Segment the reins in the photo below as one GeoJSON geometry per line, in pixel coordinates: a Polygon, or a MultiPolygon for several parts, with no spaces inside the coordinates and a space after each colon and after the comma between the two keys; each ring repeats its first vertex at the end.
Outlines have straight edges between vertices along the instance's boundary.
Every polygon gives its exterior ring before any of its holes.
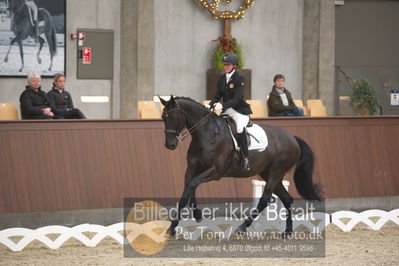
{"type": "MultiPolygon", "coordinates": [[[[177,130],[169,129],[165,129],[165,133],[169,133],[176,134],[176,137],[180,143],[191,134],[192,134],[204,125],[204,124],[210,116],[211,114],[211,112],[208,113],[208,114],[199,121],[193,125],[193,126],[188,129],[184,130],[183,131],[179,133],[177,130]]],[[[171,109],[164,113],[167,114],[176,111],[181,111],[187,118],[188,116],[188,115],[184,110],[179,107],[177,107],[171,109]]]]}

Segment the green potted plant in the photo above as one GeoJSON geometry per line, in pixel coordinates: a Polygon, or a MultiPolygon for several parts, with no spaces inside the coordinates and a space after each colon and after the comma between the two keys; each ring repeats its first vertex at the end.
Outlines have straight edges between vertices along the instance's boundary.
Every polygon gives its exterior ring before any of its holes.
{"type": "Polygon", "coordinates": [[[362,78],[358,80],[354,80],[351,85],[352,85],[352,94],[350,98],[350,103],[359,115],[372,115],[376,114],[379,108],[379,105],[376,91],[374,87],[368,80],[362,78]]]}
{"type": "Polygon", "coordinates": [[[252,74],[250,69],[243,69],[244,63],[243,53],[242,48],[238,43],[236,39],[225,34],[216,40],[213,41],[217,42],[216,49],[212,57],[213,63],[214,68],[207,71],[207,87],[206,98],[209,99],[213,98],[217,89],[217,82],[220,76],[220,75],[224,73],[223,69],[223,65],[221,62],[225,54],[230,53],[235,53],[238,57],[238,68],[241,75],[244,76],[246,83],[244,94],[245,99],[251,99],[251,78],[252,74]]]}
{"type": "Polygon", "coordinates": [[[241,46],[240,46],[235,38],[230,39],[225,35],[220,37],[216,40],[218,43],[213,57],[214,67],[216,69],[223,69],[223,64],[221,64],[221,62],[225,54],[229,53],[233,53],[237,55],[238,59],[238,69],[242,69],[244,65],[242,50],[241,46]]]}

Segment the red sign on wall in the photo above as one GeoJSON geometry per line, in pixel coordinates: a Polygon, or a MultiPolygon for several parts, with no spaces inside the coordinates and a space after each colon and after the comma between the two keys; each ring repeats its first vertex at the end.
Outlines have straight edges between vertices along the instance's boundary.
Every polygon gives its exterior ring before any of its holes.
{"type": "Polygon", "coordinates": [[[86,39],[86,35],[85,32],[80,32],[79,35],[79,39],[80,41],[84,41],[86,39]]]}
{"type": "Polygon", "coordinates": [[[83,64],[91,64],[91,48],[87,47],[85,48],[83,48],[83,64]]]}

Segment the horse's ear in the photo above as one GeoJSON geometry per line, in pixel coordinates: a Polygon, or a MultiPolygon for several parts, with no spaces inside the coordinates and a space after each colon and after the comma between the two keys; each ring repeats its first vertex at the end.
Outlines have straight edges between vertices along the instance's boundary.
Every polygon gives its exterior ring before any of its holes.
{"type": "Polygon", "coordinates": [[[175,99],[172,94],[169,101],[170,104],[175,105],[176,103],[175,99]]]}
{"type": "Polygon", "coordinates": [[[160,100],[162,104],[162,105],[166,106],[168,102],[167,101],[163,99],[158,95],[158,97],[160,100]]]}

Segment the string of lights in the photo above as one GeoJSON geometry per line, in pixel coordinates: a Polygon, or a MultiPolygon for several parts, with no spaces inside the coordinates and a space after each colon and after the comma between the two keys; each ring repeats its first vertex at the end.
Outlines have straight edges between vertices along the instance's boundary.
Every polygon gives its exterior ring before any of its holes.
{"type": "MultiPolygon", "coordinates": [[[[238,11],[220,11],[218,10],[219,6],[221,0],[197,0],[200,4],[207,8],[209,12],[213,15],[215,19],[240,19],[244,18],[244,15],[247,9],[249,9],[254,4],[254,0],[242,0],[243,2],[238,11]]],[[[227,4],[230,4],[231,0],[225,0],[227,4]]]]}

